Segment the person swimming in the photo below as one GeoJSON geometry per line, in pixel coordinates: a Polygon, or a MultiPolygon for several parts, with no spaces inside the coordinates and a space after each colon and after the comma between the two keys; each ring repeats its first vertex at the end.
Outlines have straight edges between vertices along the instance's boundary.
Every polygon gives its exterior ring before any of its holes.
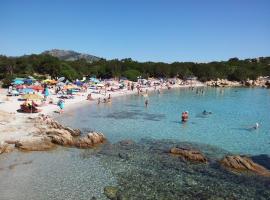
{"type": "Polygon", "coordinates": [[[258,129],[259,127],[259,123],[257,121],[253,127],[254,129],[258,129]]]}
{"type": "Polygon", "coordinates": [[[182,112],[181,121],[183,122],[187,122],[188,120],[189,115],[188,117],[188,111],[184,111],[186,112],[182,112]]]}
{"type": "Polygon", "coordinates": [[[204,115],[208,115],[213,113],[211,112],[209,112],[205,110],[201,113],[204,115]]]}

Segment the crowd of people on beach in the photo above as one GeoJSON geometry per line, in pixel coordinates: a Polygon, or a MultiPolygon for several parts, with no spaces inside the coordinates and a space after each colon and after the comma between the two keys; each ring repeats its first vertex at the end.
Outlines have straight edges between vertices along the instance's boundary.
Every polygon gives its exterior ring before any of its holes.
{"type": "MultiPolygon", "coordinates": [[[[82,81],[77,80],[73,82],[69,82],[63,78],[59,80],[48,79],[44,81],[34,81],[30,84],[26,84],[20,80],[18,85],[15,80],[8,90],[8,95],[12,96],[13,94],[17,94],[19,100],[25,100],[20,106],[19,111],[23,112],[32,113],[42,112],[40,108],[50,104],[58,106],[58,113],[60,114],[64,112],[65,104],[69,104],[69,99],[75,99],[79,96],[86,96],[86,100],[92,101],[96,100],[98,105],[102,103],[112,103],[112,95],[122,93],[135,93],[144,97],[144,104],[146,108],[149,106],[150,100],[147,92],[150,90],[156,91],[159,95],[163,89],[169,90],[173,87],[183,85],[193,91],[198,95],[204,95],[205,91],[204,87],[197,87],[196,83],[188,82],[184,82],[180,80],[175,80],[151,79],[153,80],[139,79],[136,83],[128,80],[116,80],[112,79],[108,80],[104,80],[92,78],[90,80],[82,81]]],[[[189,118],[189,111],[183,111],[180,118],[182,123],[188,122],[189,118]]],[[[209,116],[213,112],[204,110],[202,113],[203,116],[209,116]]],[[[250,129],[258,129],[260,125],[257,121],[254,126],[250,129]]],[[[224,91],[220,89],[222,95],[224,91]]]]}

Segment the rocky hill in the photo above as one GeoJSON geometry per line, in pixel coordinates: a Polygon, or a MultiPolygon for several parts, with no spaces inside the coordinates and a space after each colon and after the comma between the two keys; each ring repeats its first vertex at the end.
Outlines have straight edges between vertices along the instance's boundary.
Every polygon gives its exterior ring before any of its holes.
{"type": "Polygon", "coordinates": [[[55,57],[59,58],[60,60],[71,61],[77,60],[80,59],[84,59],[88,61],[88,62],[92,62],[100,60],[101,58],[92,55],[86,54],[84,54],[69,50],[65,50],[53,49],[51,50],[45,51],[41,54],[48,54],[55,57]]]}

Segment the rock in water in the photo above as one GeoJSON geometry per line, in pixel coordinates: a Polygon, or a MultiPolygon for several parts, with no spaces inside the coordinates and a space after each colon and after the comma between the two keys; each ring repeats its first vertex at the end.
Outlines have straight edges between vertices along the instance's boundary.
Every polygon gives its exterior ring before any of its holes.
{"type": "Polygon", "coordinates": [[[181,157],[185,159],[186,160],[198,162],[202,162],[205,163],[207,162],[207,158],[200,152],[199,151],[185,148],[184,148],[175,147],[170,150],[170,153],[181,157]]]}
{"type": "Polygon", "coordinates": [[[113,186],[108,186],[104,188],[104,193],[106,196],[108,198],[112,200],[116,200],[117,198],[117,196],[118,188],[113,186]]]}
{"type": "Polygon", "coordinates": [[[93,133],[89,133],[84,137],[80,138],[75,141],[75,146],[79,148],[87,148],[92,147],[96,145],[104,143],[106,140],[105,136],[101,133],[91,132],[93,133]]]}
{"type": "Polygon", "coordinates": [[[252,172],[259,175],[270,177],[270,171],[267,170],[267,169],[260,165],[254,162],[249,158],[245,156],[236,155],[234,156],[225,156],[220,162],[222,166],[233,171],[240,172],[252,172]]]}
{"type": "Polygon", "coordinates": [[[55,147],[55,146],[51,141],[49,138],[40,138],[42,139],[38,139],[23,141],[19,141],[15,143],[15,147],[19,149],[19,150],[28,151],[43,151],[51,149],[55,147]]]}

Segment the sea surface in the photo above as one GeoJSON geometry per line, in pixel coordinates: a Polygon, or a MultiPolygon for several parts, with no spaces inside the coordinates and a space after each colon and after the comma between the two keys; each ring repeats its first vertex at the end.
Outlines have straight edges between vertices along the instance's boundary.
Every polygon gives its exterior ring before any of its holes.
{"type": "Polygon", "coordinates": [[[160,95],[156,92],[149,93],[148,97],[134,95],[130,96],[113,98],[111,103],[98,105],[94,102],[73,109],[60,116],[56,116],[57,120],[73,128],[79,128],[85,133],[92,131],[103,132],[109,140],[105,145],[92,149],[58,148],[53,151],[24,153],[17,152],[0,155],[0,200],[25,199],[75,199],[79,200],[92,199],[107,199],[108,194],[103,189],[109,186],[112,191],[117,191],[115,199],[238,199],[270,199],[270,179],[250,174],[238,174],[227,171],[219,165],[219,160],[226,155],[231,154],[248,155],[255,161],[270,170],[270,90],[265,89],[237,88],[211,88],[189,89],[181,89],[163,90],[160,95]],[[168,154],[168,150],[174,146],[191,147],[204,153],[210,161],[208,164],[197,164],[188,162],[168,154]],[[189,121],[183,124],[180,118],[183,111],[189,111],[189,121]],[[119,141],[132,140],[131,145],[125,145],[119,141]],[[256,130],[252,128],[257,121],[261,126],[256,130]],[[145,97],[149,99],[148,107],[144,106],[145,97]],[[208,115],[201,114],[205,110],[212,113],[208,115]]]}

